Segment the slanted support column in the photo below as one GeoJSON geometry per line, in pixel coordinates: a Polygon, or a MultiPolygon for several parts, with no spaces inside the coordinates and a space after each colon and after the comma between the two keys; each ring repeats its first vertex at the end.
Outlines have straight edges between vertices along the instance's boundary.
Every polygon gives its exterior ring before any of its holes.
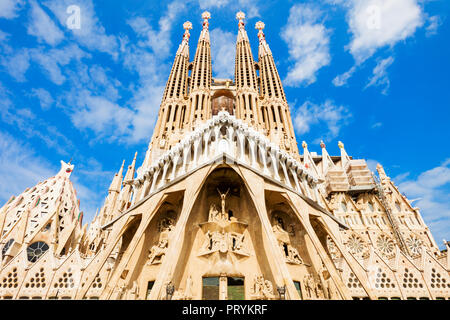
{"type": "Polygon", "coordinates": [[[261,144],[260,143],[259,148],[261,159],[263,163],[263,173],[266,175],[270,175],[270,173],[267,167],[267,154],[266,156],[267,151],[265,146],[261,144]]]}
{"type": "MultiPolygon", "coordinates": [[[[312,226],[309,219],[308,213],[303,213],[298,210],[305,207],[305,204],[300,200],[299,196],[291,192],[287,192],[289,202],[291,207],[294,211],[305,229],[312,243],[320,258],[324,264],[335,284],[338,291],[342,298],[347,300],[351,300],[351,296],[347,289],[345,285],[342,281],[339,274],[330,258],[323,247],[312,226]]],[[[329,235],[331,234],[328,229],[325,229],[329,235]]]]}
{"type": "MultiPolygon", "coordinates": [[[[114,290],[117,286],[118,282],[121,277],[131,258],[142,238],[146,229],[161,205],[166,199],[167,195],[160,192],[153,196],[149,200],[150,205],[144,210],[141,208],[135,210],[144,211],[142,219],[137,230],[128,247],[122,257],[118,265],[110,279],[107,286],[103,292],[101,296],[102,299],[111,299],[111,295],[113,294],[114,290]]],[[[95,276],[100,270],[99,268],[96,273],[92,273],[94,274],[89,277],[90,282],[86,281],[86,285],[90,285],[90,283],[94,280],[95,276]]],[[[77,294],[77,299],[82,298],[87,291],[89,287],[84,289],[86,290],[80,298],[77,294]]],[[[121,239],[118,237],[114,237],[114,239],[121,239]]],[[[132,270],[128,271],[132,273],[132,270]]],[[[123,232],[127,231],[125,229],[123,232]]]]}
{"type": "MultiPolygon", "coordinates": [[[[184,237],[186,228],[186,224],[193,206],[195,202],[203,184],[186,183],[186,187],[183,199],[183,204],[179,219],[169,241],[170,244],[167,253],[159,270],[156,280],[149,297],[149,300],[154,300],[163,299],[165,296],[165,284],[172,280],[174,270],[177,264],[184,241],[184,237]]],[[[210,168],[209,166],[196,171],[189,179],[196,181],[201,177],[205,177],[208,176],[208,171],[210,168]]]]}
{"type": "Polygon", "coordinates": [[[278,171],[278,165],[279,155],[277,154],[277,150],[275,150],[272,146],[270,152],[270,155],[274,172],[274,176],[275,180],[280,181],[280,177],[278,171]]]}
{"type": "Polygon", "coordinates": [[[251,166],[256,169],[257,167],[257,156],[256,143],[254,137],[249,137],[248,141],[249,145],[250,154],[251,162],[251,166]]]}
{"type": "Polygon", "coordinates": [[[160,170],[159,168],[158,171],[157,169],[155,173],[154,171],[153,177],[152,184],[151,183],[150,193],[154,192],[156,188],[156,184],[158,176],[159,176],[160,170]]]}
{"type": "Polygon", "coordinates": [[[178,153],[177,151],[173,157],[172,165],[173,165],[172,169],[172,173],[170,177],[170,181],[173,181],[176,177],[176,171],[180,157],[179,151],[178,153]]]}
{"type": "Polygon", "coordinates": [[[282,167],[283,172],[285,177],[285,182],[288,187],[292,188],[292,185],[290,181],[286,166],[286,162],[285,164],[286,159],[280,159],[280,163],[282,167]]]}
{"type": "Polygon", "coordinates": [[[297,192],[302,193],[302,192],[299,182],[296,170],[295,170],[292,168],[290,168],[290,170],[295,182],[297,192]]]}
{"type": "Polygon", "coordinates": [[[204,135],[203,138],[204,144],[203,157],[202,162],[206,163],[209,159],[209,142],[211,134],[211,130],[207,130],[204,135]]]}
{"type": "Polygon", "coordinates": [[[246,186],[252,199],[262,226],[263,237],[267,239],[267,245],[269,250],[268,255],[268,260],[274,276],[275,284],[273,284],[274,289],[274,293],[276,296],[276,287],[285,285],[287,290],[286,295],[286,299],[298,299],[300,298],[297,292],[283,256],[274,234],[272,230],[272,226],[267,215],[267,210],[264,199],[265,191],[264,187],[265,183],[263,179],[254,173],[246,169],[241,169],[246,186]]]}

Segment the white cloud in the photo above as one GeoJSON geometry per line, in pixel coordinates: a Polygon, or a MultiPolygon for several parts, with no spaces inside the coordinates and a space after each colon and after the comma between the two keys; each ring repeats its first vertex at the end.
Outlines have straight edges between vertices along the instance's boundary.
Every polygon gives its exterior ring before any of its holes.
{"type": "Polygon", "coordinates": [[[212,9],[216,8],[219,9],[227,9],[234,12],[237,12],[237,10],[241,10],[245,12],[247,17],[251,18],[259,16],[259,4],[257,0],[240,0],[236,1],[228,0],[199,0],[198,2],[201,10],[212,9]]]}
{"type": "Polygon", "coordinates": [[[8,41],[11,35],[2,31],[1,29],[0,32],[0,42],[4,42],[8,41]]]}
{"type": "Polygon", "coordinates": [[[421,27],[424,22],[424,17],[422,9],[417,0],[352,0],[348,2],[350,5],[347,18],[352,36],[352,40],[348,47],[349,50],[356,60],[358,65],[374,54],[377,49],[387,46],[393,46],[399,41],[404,40],[414,34],[417,28],[421,27]]]}
{"type": "Polygon", "coordinates": [[[319,105],[313,103],[307,100],[302,106],[295,110],[294,125],[297,134],[304,134],[310,132],[312,126],[321,124],[327,128],[327,131],[321,130],[324,134],[320,138],[328,141],[338,136],[339,133],[342,127],[346,125],[352,116],[347,107],[335,105],[333,101],[328,100],[319,105]]]}
{"type": "Polygon", "coordinates": [[[66,76],[62,73],[61,67],[67,66],[72,60],[79,61],[85,57],[91,56],[79,48],[76,44],[71,44],[67,46],[60,49],[52,49],[48,51],[45,51],[41,48],[31,49],[31,55],[33,60],[37,61],[40,66],[47,72],[47,74],[51,81],[58,85],[63,84],[66,80],[66,76]]]}
{"type": "Polygon", "coordinates": [[[373,75],[370,79],[369,83],[367,84],[365,88],[372,86],[384,86],[384,89],[382,90],[382,94],[386,95],[388,90],[390,86],[390,81],[388,77],[387,70],[388,67],[394,62],[394,58],[392,57],[388,57],[388,58],[380,60],[379,60],[377,64],[373,70],[373,75]]]}
{"type": "Polygon", "coordinates": [[[37,97],[39,100],[40,105],[43,110],[47,110],[51,108],[51,107],[54,102],[54,100],[50,93],[46,90],[42,88],[33,88],[31,92],[31,96],[37,97]]]}
{"type": "Polygon", "coordinates": [[[443,22],[440,16],[433,16],[428,18],[428,24],[426,27],[426,36],[431,36],[437,34],[438,27],[439,28],[442,24],[443,22]]]}
{"type": "Polygon", "coordinates": [[[0,185],[0,206],[12,196],[22,193],[26,188],[31,187],[40,182],[55,174],[55,169],[49,164],[47,160],[36,155],[30,146],[24,144],[8,134],[0,131],[0,181],[3,181],[0,185]]]}
{"type": "Polygon", "coordinates": [[[64,37],[63,33],[45,12],[35,1],[30,1],[31,8],[30,17],[30,23],[27,29],[28,34],[36,36],[39,42],[45,42],[50,45],[55,45],[61,42],[64,37]]]}
{"type": "Polygon", "coordinates": [[[224,31],[219,28],[217,28],[211,31],[211,44],[212,58],[213,70],[216,77],[221,78],[234,78],[235,61],[236,35],[230,32],[224,31]]]}
{"type": "Polygon", "coordinates": [[[82,92],[80,95],[77,107],[74,108],[74,112],[71,117],[75,126],[81,129],[85,129],[88,128],[94,131],[99,138],[108,135],[110,139],[114,139],[129,132],[129,127],[132,116],[132,112],[129,108],[124,108],[102,97],[96,96],[91,96],[89,92],[82,92]]]}
{"type": "MultiPolygon", "coordinates": [[[[351,53],[355,60],[355,65],[346,72],[336,77],[333,81],[334,86],[342,86],[346,84],[348,80],[365,61],[371,57],[380,49],[386,47],[394,47],[399,41],[403,41],[414,35],[415,31],[424,24],[425,16],[422,8],[419,3],[419,0],[352,0],[344,1],[340,0],[336,1],[328,0],[334,4],[343,5],[347,10],[347,21],[349,25],[349,31],[352,35],[352,39],[346,48],[351,53]]],[[[388,88],[389,81],[387,77],[382,77],[383,82],[388,88]]],[[[387,92],[386,88],[383,93],[387,92]]]]}
{"type": "Polygon", "coordinates": [[[105,29],[97,18],[92,0],[78,0],[74,2],[73,0],[47,0],[44,3],[56,16],[63,27],[70,31],[82,46],[86,47],[90,50],[96,50],[110,54],[115,60],[118,56],[117,50],[118,48],[118,43],[116,37],[111,35],[107,35],[105,29]],[[75,4],[80,7],[81,21],[81,29],[71,29],[67,28],[67,20],[70,16],[66,11],[68,7],[75,4]]]}
{"type": "Polygon", "coordinates": [[[353,74],[357,69],[356,66],[352,66],[348,71],[342,74],[335,77],[332,82],[335,86],[342,86],[347,84],[349,78],[351,78],[353,74]]]}
{"type": "Polygon", "coordinates": [[[170,53],[171,46],[172,46],[170,33],[171,33],[173,26],[173,22],[177,16],[185,10],[186,6],[184,2],[174,1],[169,4],[166,12],[160,19],[158,23],[160,29],[155,31],[145,18],[139,17],[132,19],[128,22],[129,24],[137,34],[145,39],[143,44],[153,49],[154,54],[164,56],[170,53]]]}
{"type": "Polygon", "coordinates": [[[366,161],[368,168],[371,172],[376,173],[376,168],[379,162],[375,160],[371,159],[367,159],[366,161]]]}
{"type": "Polygon", "coordinates": [[[383,126],[383,123],[381,122],[377,122],[375,123],[370,127],[373,129],[379,128],[383,126]]]}
{"type": "Polygon", "coordinates": [[[298,87],[302,85],[308,85],[316,81],[316,74],[321,68],[330,64],[331,59],[329,50],[330,34],[330,30],[325,27],[320,21],[322,14],[318,8],[312,5],[299,4],[295,5],[291,8],[287,24],[283,29],[281,35],[282,39],[287,43],[289,50],[289,58],[294,64],[288,68],[288,73],[284,81],[285,85],[293,87],[298,87]]]}
{"type": "MultiPolygon", "coordinates": [[[[50,163],[49,160],[37,155],[32,146],[19,140],[5,132],[0,131],[0,182],[0,207],[13,196],[17,196],[23,192],[26,188],[30,188],[37,184],[55,175],[59,170],[59,163],[50,163]]],[[[85,218],[92,219],[96,208],[100,207],[103,200],[104,194],[102,194],[107,187],[112,178],[113,173],[108,171],[104,171],[101,165],[93,157],[85,160],[75,159],[75,169],[71,179],[77,192],[77,196],[80,200],[80,207],[85,213],[85,218]]]]}
{"type": "Polygon", "coordinates": [[[19,82],[25,82],[26,80],[25,75],[30,65],[30,58],[29,53],[27,49],[20,49],[14,53],[8,54],[4,54],[4,56],[0,58],[0,63],[15,80],[19,82]]]}
{"type": "Polygon", "coordinates": [[[20,11],[23,6],[24,2],[23,0],[1,0],[0,3],[0,18],[11,19],[16,18],[18,15],[18,11],[20,11]]]}
{"type": "Polygon", "coordinates": [[[418,200],[413,204],[420,208],[422,216],[429,226],[435,237],[439,245],[444,237],[448,240],[450,227],[450,159],[447,159],[444,163],[436,167],[426,171],[420,174],[417,179],[412,179],[404,181],[399,184],[399,190],[407,195],[408,198],[412,199],[416,198],[418,200]]]}

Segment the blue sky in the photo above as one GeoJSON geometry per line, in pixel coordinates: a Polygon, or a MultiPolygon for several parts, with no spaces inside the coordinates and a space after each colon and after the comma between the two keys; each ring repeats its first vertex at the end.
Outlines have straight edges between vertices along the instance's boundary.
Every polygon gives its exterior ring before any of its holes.
{"type": "Polygon", "coordinates": [[[343,141],[349,154],[356,158],[366,158],[372,170],[379,161],[407,196],[420,208],[439,245],[445,237],[450,238],[450,156],[448,123],[450,119],[450,55],[449,0],[318,0],[314,1],[202,0],[179,1],[59,0],[0,0],[0,202],[53,175],[59,170],[59,161],[72,159],[76,167],[72,177],[88,222],[102,204],[112,177],[124,159],[130,163],[135,151],[139,151],[138,164],[142,163],[153,129],[162,94],[176,50],[182,38],[184,21],[189,20],[195,25],[191,33],[191,58],[194,54],[201,27],[201,12],[208,9],[212,16],[210,23],[213,59],[213,76],[233,78],[235,40],[238,28],[235,13],[242,9],[247,15],[246,26],[256,60],[258,41],[254,24],[261,19],[266,25],[265,33],[279,68],[293,116],[298,141],[308,141],[310,150],[320,153],[319,140],[324,139],[330,154],[339,155],[338,140],[343,141]],[[73,11],[67,9],[74,5],[80,9],[80,28],[74,28],[73,11]]]}

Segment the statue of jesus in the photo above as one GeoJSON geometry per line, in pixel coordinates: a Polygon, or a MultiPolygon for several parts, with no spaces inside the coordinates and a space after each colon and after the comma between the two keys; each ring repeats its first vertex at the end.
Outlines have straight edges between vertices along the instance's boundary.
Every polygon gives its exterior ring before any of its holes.
{"type": "Polygon", "coordinates": [[[218,188],[217,190],[221,198],[221,206],[222,212],[221,210],[222,215],[222,219],[227,220],[228,218],[225,208],[225,204],[226,198],[230,190],[229,188],[228,191],[226,193],[222,194],[218,188]]]}

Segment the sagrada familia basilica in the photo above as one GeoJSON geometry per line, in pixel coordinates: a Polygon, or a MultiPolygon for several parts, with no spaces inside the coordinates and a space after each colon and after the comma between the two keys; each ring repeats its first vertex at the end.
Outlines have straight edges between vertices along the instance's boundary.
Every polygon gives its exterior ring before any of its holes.
{"type": "Polygon", "coordinates": [[[136,170],[136,157],[127,168],[122,167],[112,180],[104,205],[89,225],[83,225],[80,204],[70,178],[74,168],[73,164],[61,162],[61,169],[56,175],[10,199],[0,210],[0,299],[13,299],[244,300],[288,299],[292,300],[411,299],[450,299],[450,256],[447,250],[440,251],[420,213],[394,184],[379,164],[376,175],[369,170],[365,161],[348,155],[343,143],[339,142],[340,155],[329,156],[325,144],[321,142],[321,155],[309,151],[305,141],[298,147],[288,104],[272,53],[264,35],[265,23],[257,22],[259,44],[258,61],[254,60],[242,12],[237,13],[238,25],[234,80],[212,78],[209,25],[210,13],[202,14],[203,24],[193,62],[189,55],[190,21],[183,25],[185,32],[167,82],[154,132],[142,165],[136,170]]]}

